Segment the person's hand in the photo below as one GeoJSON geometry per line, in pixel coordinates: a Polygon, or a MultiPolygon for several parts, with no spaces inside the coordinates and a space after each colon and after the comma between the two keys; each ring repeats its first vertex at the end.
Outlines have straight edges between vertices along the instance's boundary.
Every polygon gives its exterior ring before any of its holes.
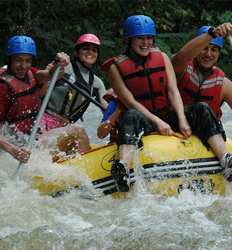
{"type": "Polygon", "coordinates": [[[65,72],[65,66],[67,66],[70,62],[70,58],[68,54],[67,56],[67,54],[63,52],[58,52],[60,53],[57,53],[54,60],[56,64],[58,64],[60,67],[59,76],[58,74],[58,79],[61,79],[63,76],[65,72]]]}
{"type": "Polygon", "coordinates": [[[182,135],[184,135],[184,138],[189,138],[187,137],[191,136],[192,132],[191,128],[185,116],[183,119],[179,120],[179,128],[182,135]]]}
{"type": "Polygon", "coordinates": [[[68,54],[67,56],[67,54],[63,52],[60,52],[56,54],[55,58],[55,62],[59,64],[62,68],[66,66],[70,63],[70,58],[68,54]]]}
{"type": "Polygon", "coordinates": [[[227,37],[232,35],[232,24],[230,23],[224,23],[216,27],[213,31],[214,34],[222,37],[227,37]]]}
{"type": "Polygon", "coordinates": [[[158,122],[155,123],[156,126],[158,131],[161,135],[165,135],[170,136],[174,134],[174,132],[168,123],[164,122],[163,120],[159,119],[158,122]]]}
{"type": "Polygon", "coordinates": [[[27,149],[22,147],[23,148],[16,147],[14,147],[8,151],[14,158],[23,163],[27,163],[30,157],[31,152],[27,149]]]}

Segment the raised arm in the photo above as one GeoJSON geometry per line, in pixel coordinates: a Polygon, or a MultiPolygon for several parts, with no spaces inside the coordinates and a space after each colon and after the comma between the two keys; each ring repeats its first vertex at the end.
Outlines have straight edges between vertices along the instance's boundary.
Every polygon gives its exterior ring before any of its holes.
{"type": "Polygon", "coordinates": [[[225,37],[232,34],[232,24],[230,23],[225,23],[220,25],[215,28],[209,29],[208,33],[205,33],[201,35],[194,38],[187,43],[174,55],[173,56],[171,62],[172,60],[173,67],[176,74],[180,74],[183,73],[189,61],[196,57],[206,46],[208,46],[211,41],[214,37],[219,36],[225,37]]]}
{"type": "Polygon", "coordinates": [[[54,61],[48,64],[44,70],[41,70],[37,71],[36,76],[36,78],[39,84],[43,84],[47,82],[51,79],[51,75],[52,75],[56,64],[58,64],[61,66],[60,75],[59,73],[59,78],[63,77],[64,71],[64,67],[68,65],[70,63],[70,59],[68,55],[67,54],[63,52],[60,52],[56,54],[54,61]]]}
{"type": "Polygon", "coordinates": [[[211,37],[208,33],[203,34],[203,35],[196,37],[188,42],[188,43],[184,45],[184,47],[179,50],[172,58],[171,61],[176,74],[178,74],[184,72],[187,66],[188,62],[197,56],[200,52],[203,49],[207,46],[212,39],[212,35],[211,37]]]}

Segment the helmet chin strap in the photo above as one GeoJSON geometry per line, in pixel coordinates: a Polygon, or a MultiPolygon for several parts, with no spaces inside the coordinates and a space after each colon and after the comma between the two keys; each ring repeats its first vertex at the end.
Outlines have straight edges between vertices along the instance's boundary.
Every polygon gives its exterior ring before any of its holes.
{"type": "Polygon", "coordinates": [[[220,53],[218,59],[210,68],[208,68],[202,67],[199,63],[196,57],[195,60],[194,60],[197,67],[202,73],[206,73],[211,71],[214,66],[216,66],[216,65],[218,62],[220,58],[220,53]]]}
{"type": "Polygon", "coordinates": [[[205,74],[209,73],[210,74],[214,65],[212,67],[208,68],[203,67],[200,65],[198,65],[198,67],[203,74],[205,74]]]}
{"type": "Polygon", "coordinates": [[[78,56],[76,56],[75,59],[75,61],[78,61],[82,66],[88,70],[92,69],[90,68],[92,67],[89,67],[82,62],[78,56]]]}
{"type": "Polygon", "coordinates": [[[199,61],[195,60],[196,65],[199,71],[203,76],[211,74],[212,70],[212,69],[214,65],[213,65],[209,68],[202,67],[198,62],[199,61]]]}
{"type": "Polygon", "coordinates": [[[127,55],[133,59],[134,61],[140,65],[143,65],[145,63],[147,56],[142,56],[136,53],[133,49],[129,48],[128,52],[127,50],[127,55]]]}

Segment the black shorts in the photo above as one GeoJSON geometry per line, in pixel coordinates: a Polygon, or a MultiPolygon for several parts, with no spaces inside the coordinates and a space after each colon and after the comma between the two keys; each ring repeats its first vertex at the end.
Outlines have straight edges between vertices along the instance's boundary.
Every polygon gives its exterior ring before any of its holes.
{"type": "MultiPolygon", "coordinates": [[[[191,127],[193,134],[197,135],[200,138],[204,145],[208,146],[207,142],[210,137],[217,134],[221,134],[226,141],[226,136],[221,122],[218,121],[215,116],[211,109],[205,102],[200,102],[193,105],[187,106],[185,108],[185,114],[188,121],[191,127]]],[[[130,145],[136,145],[138,146],[141,141],[141,136],[157,130],[154,124],[148,119],[140,112],[134,109],[128,109],[124,114],[119,124],[119,145],[125,144],[130,145]]],[[[170,111],[163,116],[157,115],[163,120],[169,124],[174,131],[179,131],[178,119],[175,112],[170,111]]]]}
{"type": "Polygon", "coordinates": [[[193,105],[187,106],[185,108],[185,114],[188,121],[191,127],[192,131],[192,133],[198,136],[207,147],[208,145],[207,141],[210,137],[217,134],[221,134],[224,140],[226,141],[226,135],[223,127],[221,122],[217,120],[217,119],[214,113],[211,109],[207,104],[203,102],[200,102],[193,105]]]}
{"type": "Polygon", "coordinates": [[[119,145],[125,144],[130,145],[138,145],[139,142],[142,135],[142,134],[146,134],[155,130],[155,129],[151,121],[148,119],[140,112],[135,109],[128,109],[124,114],[122,118],[119,123],[119,129],[118,127],[119,135],[119,145]]]}

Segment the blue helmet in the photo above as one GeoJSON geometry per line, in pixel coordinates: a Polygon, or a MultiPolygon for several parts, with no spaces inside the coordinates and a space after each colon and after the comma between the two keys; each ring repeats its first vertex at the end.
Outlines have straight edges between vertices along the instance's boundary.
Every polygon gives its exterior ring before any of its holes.
{"type": "Polygon", "coordinates": [[[23,53],[33,55],[31,56],[36,56],[36,45],[33,39],[27,36],[18,35],[10,38],[7,43],[7,49],[6,53],[8,57],[9,56],[16,54],[20,54],[23,53]]]}
{"type": "Polygon", "coordinates": [[[155,36],[156,34],[156,30],[154,21],[148,16],[142,15],[132,15],[134,16],[130,16],[124,21],[123,28],[123,34],[125,38],[128,38],[138,36],[144,36],[146,35],[151,36],[155,36]]]}
{"type": "MultiPolygon", "coordinates": [[[[211,40],[210,44],[217,46],[220,48],[222,48],[223,47],[224,41],[222,37],[218,36],[217,37],[211,40]]],[[[209,29],[212,26],[203,26],[199,29],[198,30],[196,34],[198,36],[202,35],[203,33],[207,33],[209,29]]]]}

